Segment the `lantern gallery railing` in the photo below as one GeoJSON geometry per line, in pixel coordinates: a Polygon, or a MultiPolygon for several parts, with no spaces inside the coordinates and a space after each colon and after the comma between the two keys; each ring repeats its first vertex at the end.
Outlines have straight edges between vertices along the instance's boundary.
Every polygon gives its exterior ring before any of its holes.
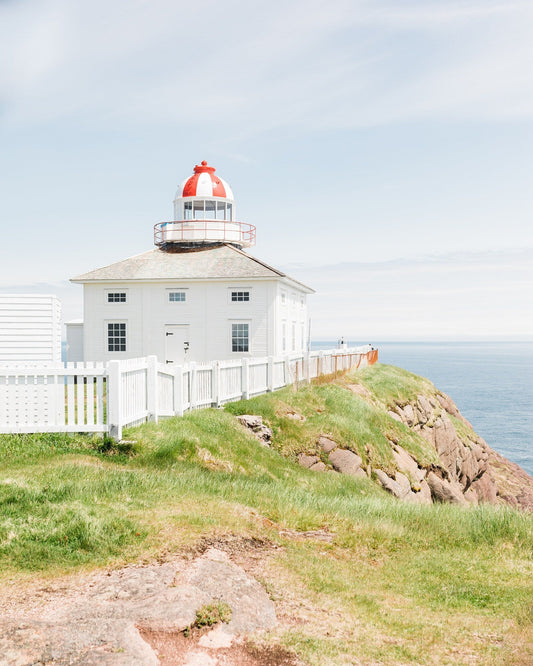
{"type": "Polygon", "coordinates": [[[164,222],[159,223],[154,226],[154,242],[157,247],[171,243],[200,243],[223,242],[233,243],[242,247],[249,247],[255,245],[256,227],[247,223],[208,219],[187,220],[164,222]]]}

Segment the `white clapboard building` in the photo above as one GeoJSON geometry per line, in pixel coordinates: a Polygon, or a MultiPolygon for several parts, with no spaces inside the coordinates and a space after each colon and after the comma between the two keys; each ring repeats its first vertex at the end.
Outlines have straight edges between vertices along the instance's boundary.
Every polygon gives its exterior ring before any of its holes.
{"type": "Polygon", "coordinates": [[[59,299],[55,296],[38,294],[0,294],[0,364],[5,365],[35,363],[61,363],[61,307],[59,299]]]}
{"type": "Polygon", "coordinates": [[[155,249],[79,276],[71,280],[84,286],[84,321],[67,324],[68,360],[100,361],[156,355],[160,361],[175,364],[233,358],[277,356],[307,349],[309,331],[307,298],[312,289],[248,254],[244,249],[255,244],[255,226],[237,221],[233,194],[229,185],[215,174],[215,169],[204,162],[194,168],[194,174],[180,185],[174,203],[174,220],[156,224],[154,228],[155,249]]]}

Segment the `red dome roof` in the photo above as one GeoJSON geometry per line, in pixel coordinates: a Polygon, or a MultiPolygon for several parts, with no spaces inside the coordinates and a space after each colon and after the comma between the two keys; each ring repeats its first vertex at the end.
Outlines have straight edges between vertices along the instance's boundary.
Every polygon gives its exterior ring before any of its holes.
{"type": "Polygon", "coordinates": [[[215,168],[211,166],[210,167],[204,159],[201,164],[194,167],[194,175],[189,178],[181,184],[178,192],[178,196],[185,197],[192,197],[196,196],[203,197],[212,197],[210,196],[225,198],[233,200],[233,194],[231,189],[225,181],[215,175],[215,168]]]}

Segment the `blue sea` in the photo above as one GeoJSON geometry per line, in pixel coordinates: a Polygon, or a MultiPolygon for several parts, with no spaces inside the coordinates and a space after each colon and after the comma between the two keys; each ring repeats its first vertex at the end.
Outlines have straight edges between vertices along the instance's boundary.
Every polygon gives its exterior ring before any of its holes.
{"type": "MultiPolygon", "coordinates": [[[[380,362],[398,366],[428,378],[438,388],[451,396],[464,416],[471,422],[476,432],[494,449],[533,475],[533,342],[433,342],[429,343],[411,342],[372,342],[378,348],[380,362]]],[[[318,341],[311,344],[313,349],[333,347],[335,343],[318,341]]]]}

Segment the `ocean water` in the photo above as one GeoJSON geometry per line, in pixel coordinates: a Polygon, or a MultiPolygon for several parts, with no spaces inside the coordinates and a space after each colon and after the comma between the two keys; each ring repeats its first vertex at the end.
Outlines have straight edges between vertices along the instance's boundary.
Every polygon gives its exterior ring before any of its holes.
{"type": "MultiPolygon", "coordinates": [[[[494,449],[533,475],[533,342],[500,342],[496,343],[480,342],[442,342],[422,343],[373,341],[374,346],[378,347],[380,362],[398,366],[428,378],[438,388],[451,396],[464,416],[471,422],[475,431],[494,449]]],[[[318,341],[311,344],[314,349],[332,347],[335,343],[318,341]]]]}

